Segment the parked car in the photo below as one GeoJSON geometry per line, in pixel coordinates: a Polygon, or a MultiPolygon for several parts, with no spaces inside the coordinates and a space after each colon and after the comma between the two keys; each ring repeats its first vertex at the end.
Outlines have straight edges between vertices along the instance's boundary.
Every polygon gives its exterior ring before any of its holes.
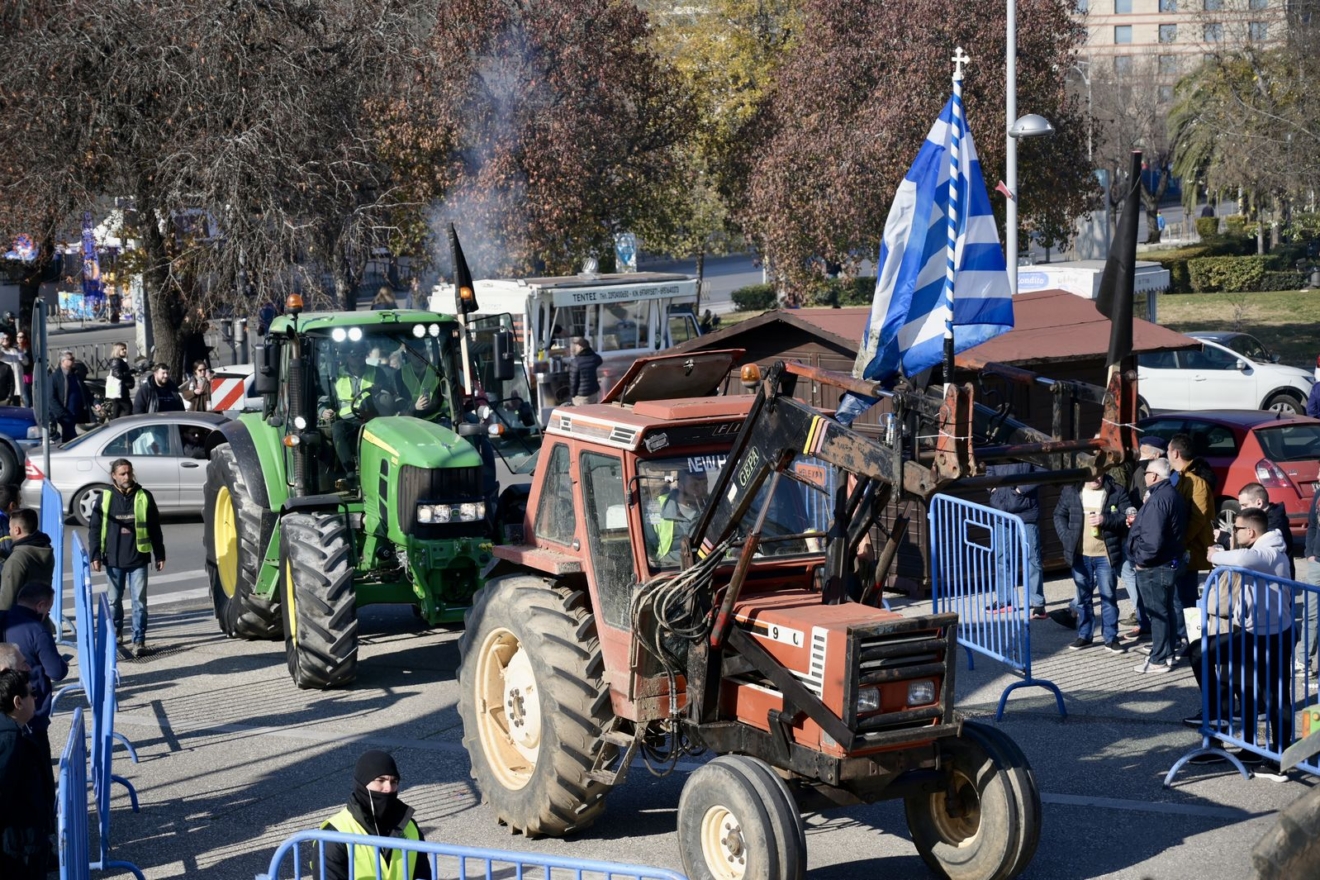
{"type": "MultiPolygon", "coordinates": [[[[95,501],[95,493],[111,487],[110,466],[115,459],[126,458],[132,462],[138,482],[151,491],[161,512],[201,513],[207,461],[195,448],[184,449],[190,434],[201,439],[227,420],[224,415],[213,413],[158,413],[119,418],[79,436],[51,452],[51,481],[65,499],[66,513],[85,526],[95,501]]],[[[21,489],[21,502],[28,507],[39,506],[42,474],[39,450],[30,452],[26,465],[27,480],[21,489]]]]}
{"type": "Polygon", "coordinates": [[[1139,391],[1148,411],[1225,408],[1250,410],[1261,409],[1276,412],[1304,413],[1306,400],[1316,379],[1312,373],[1299,368],[1276,364],[1277,356],[1270,353],[1252,335],[1241,333],[1197,333],[1187,334],[1202,341],[1202,349],[1141,354],[1138,358],[1139,391]]]}
{"type": "Polygon", "coordinates": [[[1245,410],[1213,410],[1189,412],[1168,412],[1138,422],[1142,434],[1151,433],[1167,439],[1178,433],[1187,433],[1192,439],[1193,453],[1207,461],[1218,480],[1215,490],[1217,509],[1222,513],[1238,510],[1237,495],[1243,485],[1259,481],[1268,491],[1271,501],[1281,503],[1287,512],[1291,529],[1296,537],[1304,536],[1311,503],[1320,474],[1320,420],[1296,414],[1245,410]]]}
{"type": "Polygon", "coordinates": [[[27,449],[39,446],[41,431],[35,419],[31,407],[7,406],[0,406],[0,483],[11,485],[19,485],[24,479],[23,463],[27,449]]]}

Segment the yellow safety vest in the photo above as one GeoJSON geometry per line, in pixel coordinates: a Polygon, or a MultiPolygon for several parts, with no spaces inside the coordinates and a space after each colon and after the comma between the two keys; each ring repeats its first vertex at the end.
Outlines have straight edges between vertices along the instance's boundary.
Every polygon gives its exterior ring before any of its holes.
{"type": "Polygon", "coordinates": [[[360,380],[356,377],[341,373],[335,380],[334,388],[335,396],[339,404],[338,414],[340,418],[352,418],[352,402],[355,396],[363,390],[374,387],[376,383],[376,367],[368,366],[360,380]]]}
{"type": "MultiPolygon", "coordinates": [[[[404,873],[404,861],[399,850],[389,850],[390,856],[389,865],[385,864],[385,853],[380,854],[381,880],[413,880],[417,853],[410,851],[406,853],[407,873],[404,873]]],[[[350,880],[374,880],[376,876],[376,856],[374,847],[359,845],[353,847],[353,862],[350,880]]],[[[333,830],[348,834],[370,836],[370,832],[361,825],[348,809],[344,808],[321,825],[322,830],[333,830]]],[[[404,829],[403,838],[410,840],[420,840],[420,834],[415,822],[410,819],[404,829]]]]}
{"type": "MultiPolygon", "coordinates": [[[[135,548],[140,552],[149,554],[153,551],[147,524],[148,498],[147,492],[139,487],[136,491],[134,497],[135,548]]],[[[99,550],[101,554],[105,554],[112,494],[112,490],[102,490],[102,513],[99,550]]]]}
{"type": "Polygon", "coordinates": [[[401,376],[410,397],[409,405],[415,403],[416,399],[423,394],[433,397],[438,386],[438,380],[434,372],[424,368],[417,368],[405,361],[401,366],[400,371],[401,376]]]}
{"type": "Polygon", "coordinates": [[[663,516],[663,511],[670,498],[676,495],[677,490],[672,490],[659,498],[661,515],[656,527],[658,539],[657,558],[664,558],[670,551],[673,545],[675,521],[663,516]]]}

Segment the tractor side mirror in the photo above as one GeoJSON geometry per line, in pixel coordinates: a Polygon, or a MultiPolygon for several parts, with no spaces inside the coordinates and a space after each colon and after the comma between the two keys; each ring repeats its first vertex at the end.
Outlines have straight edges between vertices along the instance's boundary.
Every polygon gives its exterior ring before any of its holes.
{"type": "Polygon", "coordinates": [[[262,396],[276,394],[279,387],[278,376],[273,361],[277,349],[267,342],[256,345],[255,358],[256,366],[253,385],[255,394],[262,396]]]}
{"type": "Polygon", "coordinates": [[[514,362],[515,350],[515,339],[513,333],[506,329],[500,329],[494,335],[493,355],[494,359],[494,378],[498,381],[509,381],[515,377],[515,366],[514,362]]]}

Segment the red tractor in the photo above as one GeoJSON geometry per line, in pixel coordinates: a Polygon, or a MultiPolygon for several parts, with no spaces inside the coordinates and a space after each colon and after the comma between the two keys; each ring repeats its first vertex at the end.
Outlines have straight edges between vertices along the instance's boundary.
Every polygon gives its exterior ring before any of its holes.
{"type": "MultiPolygon", "coordinates": [[[[476,784],[503,824],[529,836],[566,835],[589,827],[638,754],[657,772],[705,749],[720,755],[691,774],[679,799],[678,837],[687,874],[694,878],[802,878],[807,856],[801,812],[902,797],[916,849],[933,870],[953,880],[996,880],[1017,876],[1032,859],[1040,835],[1040,798],[1028,759],[1010,738],[994,727],[961,719],[953,706],[956,615],[904,616],[861,602],[851,575],[859,544],[895,492],[925,496],[976,471],[969,438],[970,389],[952,387],[944,401],[910,393],[912,407],[939,424],[939,438],[917,455],[902,430],[890,442],[869,439],[792,397],[798,374],[848,387],[866,384],[794,365],[777,365],[766,378],[743,372],[756,395],[713,396],[742,352],[726,351],[641,361],[599,405],[558,409],[550,417],[520,541],[494,548],[500,561],[473,603],[461,644],[460,711],[476,784]],[[826,472],[836,475],[831,492],[820,485],[826,472]]],[[[1090,468],[1114,458],[1112,439],[1038,445],[1035,451],[1091,450],[1090,468]]]]}

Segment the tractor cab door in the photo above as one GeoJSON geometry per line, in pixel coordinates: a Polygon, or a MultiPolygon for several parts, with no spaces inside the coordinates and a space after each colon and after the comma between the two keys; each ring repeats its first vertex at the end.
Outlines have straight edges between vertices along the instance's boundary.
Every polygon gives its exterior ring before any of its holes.
{"type": "Polygon", "coordinates": [[[476,315],[468,317],[469,347],[474,384],[490,405],[483,418],[488,425],[498,429],[488,436],[494,449],[514,473],[527,473],[540,446],[540,429],[522,355],[521,323],[505,312],[497,315],[476,315]]]}

